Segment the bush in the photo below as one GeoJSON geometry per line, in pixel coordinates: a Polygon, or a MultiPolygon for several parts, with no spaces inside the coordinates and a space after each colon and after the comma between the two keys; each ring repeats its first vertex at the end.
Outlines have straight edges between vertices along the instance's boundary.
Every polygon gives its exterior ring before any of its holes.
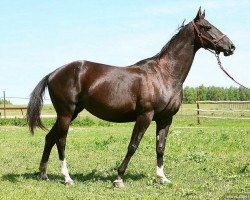
{"type": "MultiPolygon", "coordinates": [[[[8,105],[12,105],[12,104],[9,100],[5,100],[5,104],[8,105]]],[[[0,105],[3,105],[4,103],[4,99],[0,99],[0,105]]]]}
{"type": "MultiPolygon", "coordinates": [[[[112,123],[101,120],[95,120],[87,116],[87,117],[82,118],[78,118],[71,123],[71,126],[81,127],[87,126],[85,127],[96,126],[103,126],[101,127],[111,126],[112,124],[112,123]]],[[[23,126],[21,127],[28,126],[26,118],[9,118],[5,119],[4,118],[0,119],[0,126],[23,126]]],[[[54,124],[56,120],[55,118],[43,118],[42,121],[45,127],[52,127],[54,124]]]]}
{"type": "Polygon", "coordinates": [[[22,126],[27,126],[27,122],[26,119],[22,118],[13,118],[9,119],[0,119],[0,126],[6,125],[9,126],[20,126],[24,127],[22,126]]]}

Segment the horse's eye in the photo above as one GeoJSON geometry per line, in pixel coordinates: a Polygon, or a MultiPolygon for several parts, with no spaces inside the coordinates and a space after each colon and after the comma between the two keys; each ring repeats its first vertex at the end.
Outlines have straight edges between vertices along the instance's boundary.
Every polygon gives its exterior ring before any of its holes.
{"type": "Polygon", "coordinates": [[[204,27],[206,31],[207,29],[207,31],[211,29],[211,26],[205,26],[206,27],[204,27]]]}
{"type": "Polygon", "coordinates": [[[201,28],[202,28],[206,31],[210,30],[211,28],[211,26],[207,25],[202,25],[201,28]]]}

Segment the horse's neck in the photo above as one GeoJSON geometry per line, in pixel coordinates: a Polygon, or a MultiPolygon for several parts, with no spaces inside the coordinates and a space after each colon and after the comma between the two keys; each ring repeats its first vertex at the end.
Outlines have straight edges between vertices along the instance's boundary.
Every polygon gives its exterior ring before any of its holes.
{"type": "Polygon", "coordinates": [[[198,49],[198,48],[195,47],[195,38],[193,28],[189,23],[188,25],[181,30],[173,40],[162,54],[159,60],[159,67],[160,67],[164,77],[166,81],[174,86],[179,86],[181,87],[187,76],[191,67],[195,54],[198,49]]]}

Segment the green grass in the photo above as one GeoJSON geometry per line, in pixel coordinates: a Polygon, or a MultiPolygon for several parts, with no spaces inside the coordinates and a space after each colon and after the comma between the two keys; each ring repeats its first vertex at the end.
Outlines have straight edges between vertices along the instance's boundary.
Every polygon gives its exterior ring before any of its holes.
{"type": "Polygon", "coordinates": [[[45,132],[37,130],[34,136],[30,135],[27,127],[15,126],[0,126],[0,199],[219,199],[225,192],[250,192],[250,122],[243,121],[204,120],[200,126],[196,125],[195,117],[189,117],[178,115],[174,121],[167,142],[165,157],[165,173],[173,183],[169,185],[162,185],[155,177],[155,123],[151,125],[145,135],[138,150],[131,160],[125,175],[125,188],[119,189],[113,188],[112,183],[116,176],[116,170],[124,156],[130,139],[133,123],[123,124],[105,123],[94,118],[90,118],[94,123],[82,125],[77,123],[72,125],[69,131],[66,153],[67,161],[71,176],[75,180],[75,185],[67,188],[63,183],[63,179],[60,175],[60,167],[56,147],[52,151],[48,167],[49,182],[39,180],[38,167],[43,149],[45,132]]]}

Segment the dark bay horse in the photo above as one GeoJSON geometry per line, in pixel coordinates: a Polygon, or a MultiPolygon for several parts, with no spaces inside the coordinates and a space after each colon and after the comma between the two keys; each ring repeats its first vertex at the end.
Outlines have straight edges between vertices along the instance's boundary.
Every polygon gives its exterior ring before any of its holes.
{"type": "Polygon", "coordinates": [[[77,117],[78,113],[85,109],[94,115],[104,120],[115,122],[130,122],[135,121],[134,127],[126,155],[118,169],[118,175],[113,184],[117,187],[122,187],[124,173],[131,158],[135,152],[146,130],[152,121],[156,121],[156,149],[157,159],[156,174],[164,184],[170,182],[166,177],[163,170],[163,158],[167,134],[172,121],[173,116],[177,113],[182,101],[182,88],[191,66],[196,52],[201,48],[213,50],[218,54],[222,51],[226,57],[234,53],[235,47],[228,37],[223,34],[205,19],[205,11],[202,13],[200,8],[197,15],[192,22],[182,26],[179,31],[162,49],[159,53],[152,57],[138,62],[128,67],[118,67],[86,61],[76,61],[63,66],[57,69],[43,78],[38,84],[31,95],[27,113],[27,118],[30,130],[33,134],[35,126],[45,129],[41,122],[40,115],[43,99],[43,95],[47,86],[53,104],[57,114],[57,118],[55,123],[45,138],[45,145],[40,165],[41,179],[48,179],[47,172],[47,164],[52,147],[56,144],[61,164],[61,172],[65,179],[65,183],[71,185],[73,182],[69,175],[66,163],[65,154],[66,139],[70,123],[77,117]]]}

